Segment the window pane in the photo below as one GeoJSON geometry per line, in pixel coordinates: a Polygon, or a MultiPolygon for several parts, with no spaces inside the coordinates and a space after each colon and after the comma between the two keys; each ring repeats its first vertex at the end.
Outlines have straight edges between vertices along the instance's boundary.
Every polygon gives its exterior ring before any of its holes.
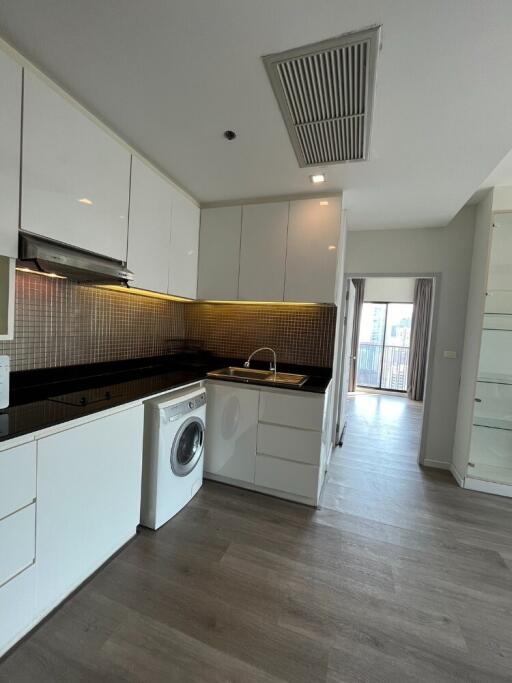
{"type": "Polygon", "coordinates": [[[388,317],[386,331],[386,337],[385,342],[386,346],[410,347],[410,342],[411,327],[413,304],[398,304],[390,303],[388,306],[388,317]]]}
{"type": "Polygon", "coordinates": [[[386,304],[378,303],[364,303],[362,313],[361,319],[360,336],[359,341],[365,343],[382,344],[384,336],[386,321],[386,304]]]}
{"type": "Polygon", "coordinates": [[[386,321],[386,304],[378,303],[364,303],[362,309],[358,356],[357,379],[357,384],[363,386],[378,388],[380,385],[380,379],[381,367],[386,321]]]}

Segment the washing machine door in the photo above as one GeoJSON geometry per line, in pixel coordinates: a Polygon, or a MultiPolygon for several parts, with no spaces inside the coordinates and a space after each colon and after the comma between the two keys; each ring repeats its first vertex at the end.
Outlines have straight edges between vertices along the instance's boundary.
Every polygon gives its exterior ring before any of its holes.
{"type": "Polygon", "coordinates": [[[201,457],[203,451],[204,435],[204,422],[198,417],[192,416],[183,422],[174,439],[171,450],[170,461],[171,468],[174,474],[181,477],[188,475],[197,465],[201,457]]]}

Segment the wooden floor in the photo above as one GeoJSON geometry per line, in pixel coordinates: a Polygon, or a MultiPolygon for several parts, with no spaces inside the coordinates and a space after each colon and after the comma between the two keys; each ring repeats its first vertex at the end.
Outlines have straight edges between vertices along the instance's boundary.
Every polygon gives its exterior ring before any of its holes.
{"type": "Polygon", "coordinates": [[[447,472],[420,470],[416,463],[421,415],[419,407],[399,397],[359,396],[352,402],[345,444],[334,456],[321,508],[317,510],[208,482],[190,505],[158,532],[144,531],[0,664],[1,683],[110,682],[246,682],[335,683],[358,681],[395,682],[512,681],[512,501],[459,489],[447,472]]]}

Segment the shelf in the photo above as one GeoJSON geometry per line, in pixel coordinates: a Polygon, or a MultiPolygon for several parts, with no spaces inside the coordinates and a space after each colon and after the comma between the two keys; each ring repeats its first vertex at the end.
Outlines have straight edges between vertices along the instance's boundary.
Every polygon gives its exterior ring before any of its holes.
{"type": "Polygon", "coordinates": [[[512,431],[512,420],[508,419],[490,417],[486,416],[475,416],[474,419],[473,426],[486,428],[503,430],[508,431],[512,431]]]}
{"type": "Polygon", "coordinates": [[[502,375],[495,373],[487,373],[489,374],[480,375],[477,379],[477,383],[488,383],[493,384],[512,385],[512,375],[502,375]]]}
{"type": "Polygon", "coordinates": [[[512,483],[512,467],[497,466],[475,463],[470,463],[467,469],[466,476],[475,479],[493,483],[511,485],[512,483]]]}
{"type": "Polygon", "coordinates": [[[501,312],[485,311],[484,315],[487,316],[512,316],[512,312],[501,312]]]}

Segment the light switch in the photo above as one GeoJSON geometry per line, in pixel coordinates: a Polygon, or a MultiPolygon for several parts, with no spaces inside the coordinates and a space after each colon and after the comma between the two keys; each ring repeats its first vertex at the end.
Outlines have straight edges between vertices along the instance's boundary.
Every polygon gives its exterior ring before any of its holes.
{"type": "Polygon", "coordinates": [[[456,351],[446,350],[443,352],[443,356],[446,358],[451,359],[456,359],[457,357],[457,353],[456,351]]]}

